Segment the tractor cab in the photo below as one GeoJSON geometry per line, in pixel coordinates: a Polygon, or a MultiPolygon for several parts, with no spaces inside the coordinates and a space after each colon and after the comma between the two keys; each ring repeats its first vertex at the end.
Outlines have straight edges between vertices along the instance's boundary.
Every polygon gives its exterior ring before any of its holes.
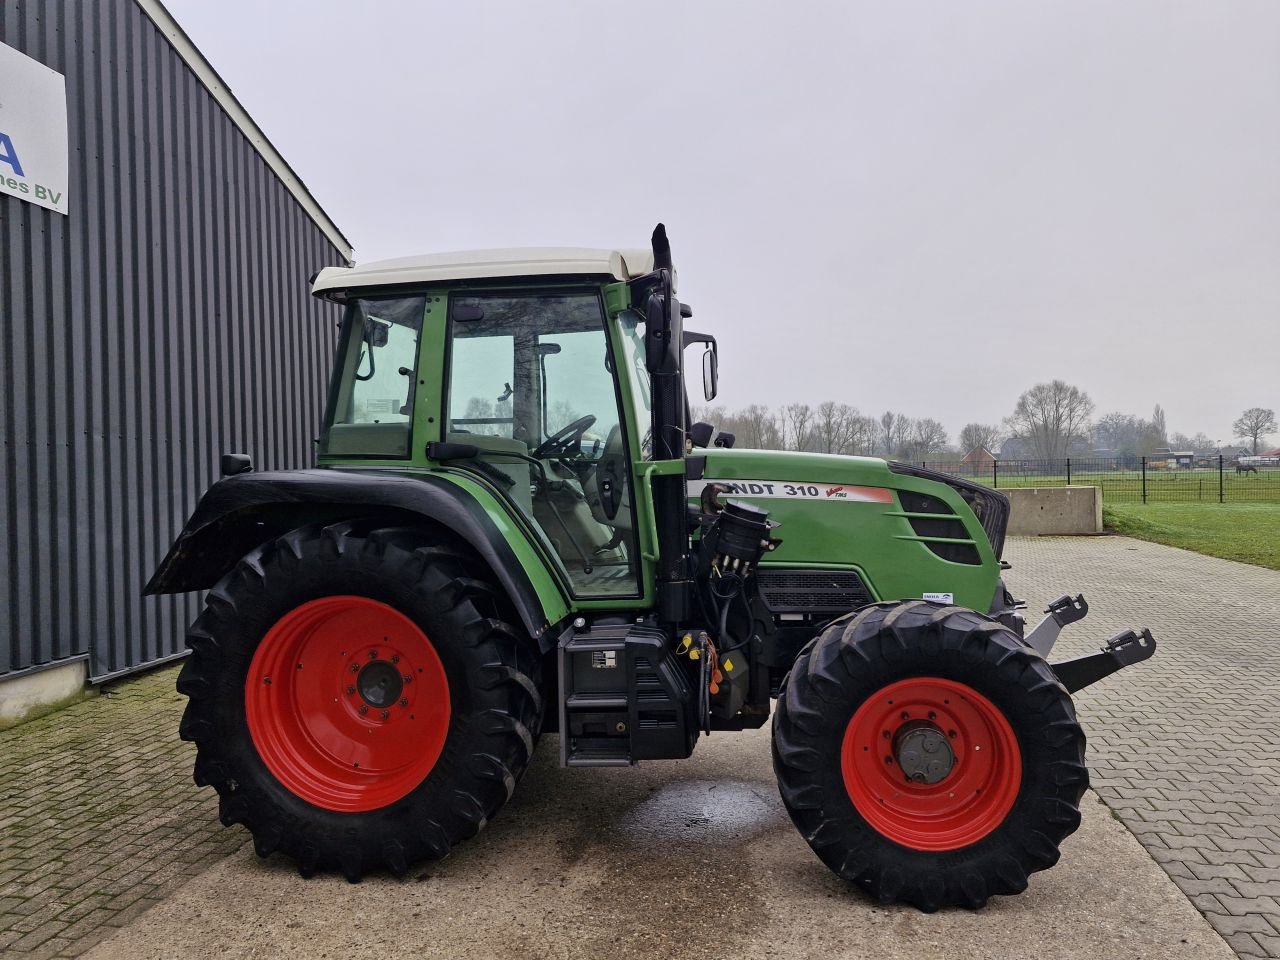
{"type": "Polygon", "coordinates": [[[338,356],[319,444],[319,464],[444,467],[470,473],[494,490],[554,555],[574,598],[638,598],[644,592],[630,462],[651,456],[651,397],[641,317],[635,310],[608,311],[627,297],[632,264],[645,270],[650,256],[601,251],[542,250],[505,261],[501,252],[454,255],[451,263],[402,264],[391,287],[383,265],[374,265],[370,284],[360,269],[329,268],[318,276],[315,291],[345,304],[338,356]],[[479,275],[509,272],[519,281],[479,275]]]}

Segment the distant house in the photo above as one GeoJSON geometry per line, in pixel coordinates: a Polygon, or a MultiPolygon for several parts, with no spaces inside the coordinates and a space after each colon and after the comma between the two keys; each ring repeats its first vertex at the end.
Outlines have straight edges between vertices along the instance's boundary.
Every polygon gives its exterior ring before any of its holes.
{"type": "Polygon", "coordinates": [[[980,445],[975,447],[971,450],[962,458],[961,462],[967,465],[976,466],[988,465],[995,461],[995,456],[984,446],[980,445]]]}
{"type": "Polygon", "coordinates": [[[1258,456],[1273,458],[1280,458],[1280,448],[1276,448],[1271,450],[1261,452],[1258,456]]]}
{"type": "Polygon", "coordinates": [[[1004,440],[1001,446],[999,457],[1003,460],[1028,458],[1032,455],[1031,445],[1026,441],[1015,437],[1011,437],[1004,440]]]}
{"type": "Polygon", "coordinates": [[[1171,451],[1165,456],[1170,468],[1186,469],[1190,469],[1196,466],[1197,454],[1193,451],[1171,451]]]}

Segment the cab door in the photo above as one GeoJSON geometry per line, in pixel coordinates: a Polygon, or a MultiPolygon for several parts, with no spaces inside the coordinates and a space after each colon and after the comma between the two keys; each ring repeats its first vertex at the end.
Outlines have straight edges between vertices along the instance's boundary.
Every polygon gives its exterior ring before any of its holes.
{"type": "Polygon", "coordinates": [[[446,354],[447,398],[444,439],[474,445],[482,450],[474,469],[485,476],[540,534],[559,560],[576,599],[617,599],[641,596],[640,563],[632,505],[622,502],[622,491],[633,488],[618,390],[606,334],[604,306],[598,288],[540,289],[455,292],[450,295],[446,354]]]}

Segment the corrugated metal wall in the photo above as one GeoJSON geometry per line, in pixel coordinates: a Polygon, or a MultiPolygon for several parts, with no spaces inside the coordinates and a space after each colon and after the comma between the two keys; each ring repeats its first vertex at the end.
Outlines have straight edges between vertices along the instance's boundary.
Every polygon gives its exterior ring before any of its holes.
{"type": "Polygon", "coordinates": [[[133,0],[5,0],[0,5],[0,41],[66,75],[70,150],[69,217],[0,194],[0,434],[6,467],[0,475],[0,518],[5,552],[0,587],[0,674],[89,653],[91,676],[101,678],[179,653],[185,626],[197,611],[196,596],[142,598],[142,587],[217,471],[221,452],[248,451],[261,469],[309,464],[335,335],[335,309],[309,297],[306,278],[322,265],[344,263],[341,255],[133,0]]]}

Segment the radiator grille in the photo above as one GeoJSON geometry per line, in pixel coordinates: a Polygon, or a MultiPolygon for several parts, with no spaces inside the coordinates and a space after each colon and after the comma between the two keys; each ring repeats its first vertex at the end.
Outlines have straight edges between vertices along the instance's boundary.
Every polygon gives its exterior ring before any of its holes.
{"type": "Polygon", "coordinates": [[[845,570],[799,570],[763,569],[757,573],[757,583],[762,597],[773,613],[843,613],[872,602],[871,595],[857,573],[845,570]]]}

